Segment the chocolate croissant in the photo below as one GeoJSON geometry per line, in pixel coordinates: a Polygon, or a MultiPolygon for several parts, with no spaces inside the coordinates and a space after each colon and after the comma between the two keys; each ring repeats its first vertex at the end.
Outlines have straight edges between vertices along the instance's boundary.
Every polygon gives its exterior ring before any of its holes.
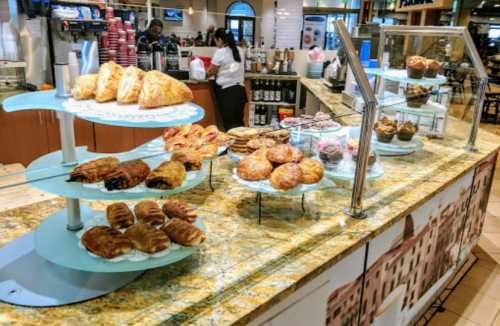
{"type": "Polygon", "coordinates": [[[70,174],[70,178],[66,181],[71,182],[94,183],[102,181],[105,177],[107,175],[117,167],[120,163],[118,159],[113,157],[104,157],[98,159],[87,162],[77,166],[70,174]]]}
{"type": "Polygon", "coordinates": [[[167,199],[164,203],[162,207],[163,212],[171,219],[176,218],[181,219],[190,223],[194,223],[197,217],[197,215],[194,209],[184,201],[176,199],[167,199]]]}
{"type": "Polygon", "coordinates": [[[161,228],[173,242],[185,246],[195,246],[199,244],[204,241],[205,237],[203,232],[194,225],[190,223],[183,220],[177,218],[173,218],[165,223],[161,228]]]}
{"type": "Polygon", "coordinates": [[[139,222],[146,224],[155,225],[160,225],[165,222],[166,216],[159,206],[156,202],[149,200],[145,200],[147,201],[142,201],[135,205],[134,212],[139,222]]]}
{"type": "Polygon", "coordinates": [[[176,161],[181,162],[184,166],[187,172],[195,170],[200,170],[202,166],[202,158],[200,154],[196,151],[192,149],[183,149],[174,152],[171,159],[172,161],[176,161]]]}
{"type": "Polygon", "coordinates": [[[106,211],[106,216],[108,221],[113,228],[117,229],[126,228],[134,224],[134,216],[128,206],[128,205],[122,202],[118,202],[107,206],[106,211]]]}
{"type": "Polygon", "coordinates": [[[85,248],[96,255],[101,257],[110,259],[129,252],[132,248],[132,242],[124,235],[115,229],[107,226],[95,226],[85,232],[82,237],[81,241],[85,248]]]}
{"type": "Polygon", "coordinates": [[[143,223],[139,223],[130,227],[126,230],[125,235],[132,243],[135,249],[143,252],[150,253],[155,253],[166,249],[170,246],[171,242],[167,235],[162,231],[148,224],[143,223]]]}
{"type": "Polygon", "coordinates": [[[144,181],[150,172],[150,168],[144,161],[140,160],[135,160],[133,161],[125,162],[120,164],[112,171],[105,177],[104,181],[106,189],[110,191],[117,189],[126,189],[134,187],[140,183],[144,181]]]}
{"type": "Polygon", "coordinates": [[[145,183],[148,188],[163,189],[173,189],[181,186],[184,181],[186,173],[186,169],[182,163],[175,161],[166,161],[161,164],[150,173],[147,177],[145,183]]]}

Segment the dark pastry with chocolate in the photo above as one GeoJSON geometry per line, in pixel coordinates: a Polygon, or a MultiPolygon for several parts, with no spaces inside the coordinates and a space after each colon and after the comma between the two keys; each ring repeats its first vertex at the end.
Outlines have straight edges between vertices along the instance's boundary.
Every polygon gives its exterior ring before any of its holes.
{"type": "Polygon", "coordinates": [[[130,227],[126,230],[125,235],[132,243],[135,249],[144,252],[152,254],[166,249],[170,246],[171,242],[168,236],[162,231],[148,224],[143,223],[139,223],[130,227]]]}
{"type": "Polygon", "coordinates": [[[198,245],[204,241],[205,237],[203,231],[202,231],[194,225],[178,218],[173,218],[166,222],[161,228],[172,241],[178,244],[185,246],[194,246],[198,245]]]}
{"type": "MultiPolygon", "coordinates": [[[[368,159],[368,167],[371,168],[376,162],[377,158],[375,152],[374,152],[370,150],[369,156],[368,159]]],[[[353,151],[352,156],[353,160],[356,162],[358,158],[358,150],[354,150],[356,151],[353,151]]]]}
{"type": "Polygon", "coordinates": [[[144,200],[146,201],[142,201],[135,205],[134,212],[139,222],[152,225],[160,225],[165,222],[166,216],[157,203],[153,201],[149,200],[144,200]]]}
{"type": "Polygon", "coordinates": [[[87,162],[77,166],[70,174],[69,179],[66,181],[71,182],[94,183],[102,181],[107,175],[117,167],[120,163],[118,159],[113,157],[105,157],[101,158],[87,162]]]}
{"type": "Polygon", "coordinates": [[[313,184],[319,182],[323,177],[324,172],[324,168],[322,163],[314,159],[309,158],[305,158],[298,164],[303,174],[302,179],[302,183],[307,184],[313,184]]]}
{"type": "Polygon", "coordinates": [[[407,69],[407,73],[409,78],[417,79],[421,79],[423,77],[427,67],[425,58],[420,56],[409,56],[406,61],[407,69]]]}
{"type": "Polygon", "coordinates": [[[378,141],[381,142],[386,143],[390,143],[396,133],[397,129],[397,121],[395,121],[391,120],[386,117],[383,117],[383,118],[375,123],[375,130],[377,138],[378,141]]]}
{"type": "Polygon", "coordinates": [[[419,108],[423,105],[426,104],[431,94],[431,91],[422,86],[416,85],[408,85],[407,89],[406,90],[406,97],[407,105],[410,107],[415,108],[419,108]]]}
{"type": "Polygon", "coordinates": [[[105,177],[104,182],[106,189],[110,191],[117,189],[126,189],[134,187],[144,181],[150,172],[150,168],[144,161],[140,160],[132,160],[134,161],[125,162],[120,164],[112,171],[105,177]]]}
{"type": "Polygon", "coordinates": [[[343,152],[341,146],[336,144],[331,144],[325,146],[319,150],[319,156],[323,163],[327,165],[329,165],[338,164],[343,158],[343,152]]]}
{"type": "Polygon", "coordinates": [[[186,171],[185,166],[181,162],[173,161],[167,161],[162,163],[149,174],[146,179],[145,182],[146,187],[151,188],[164,190],[173,189],[181,186],[185,179],[186,171]]]}
{"type": "Polygon", "coordinates": [[[294,158],[294,150],[292,146],[288,144],[282,144],[274,146],[267,151],[267,158],[271,163],[276,164],[282,164],[292,162],[294,158]]]}
{"type": "Polygon", "coordinates": [[[95,226],[86,231],[81,237],[81,241],[87,250],[98,256],[109,259],[128,253],[133,248],[132,242],[127,237],[117,230],[111,227],[105,226],[95,226]]]}
{"type": "Polygon", "coordinates": [[[424,76],[428,78],[436,78],[439,71],[442,69],[443,63],[433,59],[427,59],[426,62],[427,68],[425,72],[424,76]]]}
{"type": "Polygon", "coordinates": [[[195,223],[197,216],[196,212],[189,204],[182,200],[176,199],[167,199],[164,203],[162,207],[163,212],[171,219],[176,218],[181,219],[190,223],[195,223]]]}
{"type": "Polygon", "coordinates": [[[282,165],[281,165],[273,171],[270,177],[270,183],[273,188],[286,191],[294,188],[299,185],[302,181],[303,177],[303,173],[301,169],[298,164],[294,163],[287,163],[282,165]]]}
{"type": "Polygon", "coordinates": [[[398,139],[402,141],[411,141],[414,135],[418,130],[418,126],[414,124],[410,121],[407,121],[398,128],[397,135],[398,139]]]}
{"type": "Polygon", "coordinates": [[[111,226],[116,229],[126,228],[133,224],[134,224],[134,216],[131,211],[127,204],[121,202],[117,202],[119,203],[114,203],[106,207],[106,217],[111,226]]]}
{"type": "Polygon", "coordinates": [[[202,166],[202,158],[200,154],[196,150],[190,149],[179,150],[174,152],[172,156],[171,161],[176,161],[181,163],[184,165],[186,172],[194,171],[196,170],[200,170],[202,166]]]}
{"type": "Polygon", "coordinates": [[[259,157],[250,156],[238,161],[236,169],[237,174],[241,179],[249,181],[254,181],[263,180],[267,179],[270,175],[273,169],[272,164],[266,159],[259,158],[259,157]]]}

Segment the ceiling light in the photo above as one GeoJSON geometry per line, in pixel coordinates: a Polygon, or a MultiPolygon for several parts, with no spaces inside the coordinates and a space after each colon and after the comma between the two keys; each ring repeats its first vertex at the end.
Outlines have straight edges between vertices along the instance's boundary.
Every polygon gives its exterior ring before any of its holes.
{"type": "Polygon", "coordinates": [[[192,6],[191,5],[188,9],[188,13],[189,15],[193,15],[193,13],[194,11],[192,6]]]}

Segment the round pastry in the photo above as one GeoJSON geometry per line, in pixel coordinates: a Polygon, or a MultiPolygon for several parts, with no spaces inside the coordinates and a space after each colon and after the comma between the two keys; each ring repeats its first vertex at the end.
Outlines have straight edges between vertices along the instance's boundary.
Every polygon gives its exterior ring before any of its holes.
{"type": "Polygon", "coordinates": [[[429,90],[422,86],[416,85],[408,85],[407,89],[406,90],[406,97],[407,105],[410,107],[415,108],[419,108],[423,105],[426,104],[431,94],[430,90],[429,90]]]}
{"type": "Polygon", "coordinates": [[[238,139],[238,138],[247,139],[247,140],[258,136],[259,134],[258,130],[253,128],[243,127],[235,127],[237,128],[233,128],[226,132],[231,137],[238,139]]]}
{"type": "Polygon", "coordinates": [[[270,148],[277,144],[276,143],[273,139],[260,137],[262,138],[258,138],[250,140],[246,145],[248,149],[249,152],[253,152],[261,148],[270,148]]]}
{"type": "Polygon", "coordinates": [[[276,141],[277,143],[284,144],[288,143],[288,142],[290,138],[290,131],[287,129],[279,129],[277,130],[265,133],[264,136],[268,138],[270,138],[276,141]]]}
{"type": "Polygon", "coordinates": [[[407,69],[407,73],[409,78],[420,79],[423,77],[427,66],[426,64],[426,60],[424,57],[418,56],[409,56],[406,61],[407,69]]]}
{"type": "Polygon", "coordinates": [[[266,148],[260,148],[249,155],[249,157],[253,157],[264,160],[267,160],[267,155],[268,149],[266,148]]]}
{"type": "Polygon", "coordinates": [[[303,174],[301,169],[298,164],[294,163],[288,163],[281,165],[272,172],[269,179],[270,183],[273,188],[286,191],[292,189],[298,185],[302,182],[303,174]]]}
{"type": "Polygon", "coordinates": [[[337,144],[331,144],[322,148],[319,152],[319,156],[323,163],[329,165],[336,164],[340,162],[343,158],[343,154],[341,146],[337,144]]]}
{"type": "Polygon", "coordinates": [[[267,179],[270,175],[273,169],[272,164],[267,160],[252,156],[250,156],[241,160],[237,163],[237,174],[241,179],[249,181],[255,181],[267,179]]]}
{"type": "Polygon", "coordinates": [[[297,148],[293,147],[292,146],[293,151],[292,158],[292,162],[294,163],[298,163],[302,161],[304,157],[304,155],[302,151],[297,148]]]}
{"type": "Polygon", "coordinates": [[[293,161],[294,157],[294,150],[292,146],[288,144],[281,144],[275,146],[268,150],[267,154],[267,158],[271,163],[280,164],[288,163],[293,161]]]}
{"type": "Polygon", "coordinates": [[[438,73],[441,69],[443,65],[444,64],[436,60],[431,59],[427,59],[429,60],[426,60],[426,64],[427,68],[425,72],[424,76],[428,78],[436,78],[436,77],[438,73]]]}
{"type": "Polygon", "coordinates": [[[418,130],[418,126],[414,124],[410,121],[407,121],[398,128],[397,135],[398,139],[402,141],[411,141],[414,135],[418,130]]]}
{"type": "Polygon", "coordinates": [[[377,139],[380,142],[386,143],[390,143],[396,133],[397,129],[397,122],[391,120],[386,117],[383,117],[382,119],[375,123],[375,128],[374,128],[376,133],[377,139]]]}
{"type": "Polygon", "coordinates": [[[309,158],[305,158],[298,164],[303,174],[302,179],[302,183],[307,184],[313,184],[318,182],[323,178],[324,168],[322,163],[314,159],[309,158]]]}

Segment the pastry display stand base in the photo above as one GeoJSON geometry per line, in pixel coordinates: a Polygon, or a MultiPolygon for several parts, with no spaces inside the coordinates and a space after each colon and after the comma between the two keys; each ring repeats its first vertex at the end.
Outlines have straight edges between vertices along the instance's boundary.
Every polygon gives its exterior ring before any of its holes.
{"type": "MultiPolygon", "coordinates": [[[[257,191],[256,200],[258,207],[258,224],[260,225],[262,221],[262,193],[257,191]]],[[[301,198],[301,207],[303,215],[306,211],[305,204],[305,193],[302,193],[301,198]]]]}

